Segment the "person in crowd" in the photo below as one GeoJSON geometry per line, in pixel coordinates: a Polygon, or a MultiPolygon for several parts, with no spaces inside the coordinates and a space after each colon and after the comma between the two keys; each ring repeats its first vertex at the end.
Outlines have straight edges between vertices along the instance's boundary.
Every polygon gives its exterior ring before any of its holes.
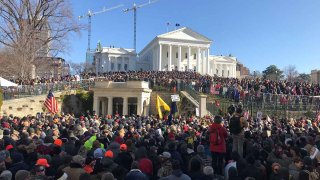
{"type": "Polygon", "coordinates": [[[205,178],[205,176],[203,172],[203,169],[201,159],[200,159],[196,157],[195,157],[190,160],[189,169],[189,174],[188,174],[192,180],[200,180],[205,178]]]}
{"type": "Polygon", "coordinates": [[[289,165],[289,170],[290,176],[292,180],[299,180],[299,175],[304,166],[303,163],[302,159],[298,158],[295,158],[293,161],[293,163],[289,165]]]}
{"type": "MultiPolygon", "coordinates": [[[[239,152],[232,152],[231,156],[231,160],[229,160],[229,161],[225,167],[225,170],[224,174],[225,180],[228,180],[229,179],[228,174],[229,176],[229,169],[232,167],[237,168],[237,162],[240,158],[239,154],[237,153],[239,152]]],[[[235,173],[238,174],[238,172],[235,173]]],[[[233,171],[232,173],[234,173],[233,171]]]]}
{"type": "Polygon", "coordinates": [[[143,173],[142,172],[139,168],[139,162],[135,161],[134,160],[131,166],[131,169],[127,175],[126,174],[125,180],[148,180],[148,177],[143,173]]]}
{"type": "Polygon", "coordinates": [[[255,159],[253,155],[251,155],[246,158],[247,166],[242,170],[241,174],[239,174],[240,177],[244,179],[249,177],[252,178],[257,179],[261,179],[262,176],[263,178],[261,170],[254,165],[255,161],[255,159]]]}
{"type": "Polygon", "coordinates": [[[197,156],[200,160],[201,158],[202,164],[203,167],[209,166],[212,166],[212,158],[208,155],[207,155],[205,151],[205,147],[202,145],[198,145],[197,148],[197,156]]]}
{"type": "Polygon", "coordinates": [[[186,173],[185,175],[181,169],[180,162],[177,160],[172,160],[172,167],[173,171],[172,171],[171,175],[161,178],[159,179],[162,180],[191,180],[191,179],[186,173]]]}
{"type": "Polygon", "coordinates": [[[77,155],[72,157],[72,160],[69,166],[63,169],[63,171],[67,174],[69,179],[79,180],[82,173],[83,174],[87,172],[83,169],[84,162],[85,164],[85,159],[79,155],[77,155]]]}
{"type": "Polygon", "coordinates": [[[235,151],[239,153],[240,157],[243,157],[243,153],[244,137],[244,128],[247,127],[248,127],[248,125],[247,121],[242,115],[243,112],[241,107],[239,107],[238,109],[237,107],[235,114],[231,117],[229,126],[230,132],[232,135],[233,144],[232,151],[235,151]]]}
{"type": "Polygon", "coordinates": [[[163,152],[160,156],[161,166],[157,173],[157,177],[159,177],[159,178],[168,176],[172,173],[173,169],[172,170],[171,154],[168,152],[163,152]]]}
{"type": "Polygon", "coordinates": [[[223,126],[222,123],[223,120],[221,116],[215,116],[214,118],[214,122],[211,126],[209,131],[210,133],[210,150],[212,154],[212,165],[216,174],[222,175],[223,161],[225,156],[226,150],[226,140],[228,136],[227,131],[223,126]]]}

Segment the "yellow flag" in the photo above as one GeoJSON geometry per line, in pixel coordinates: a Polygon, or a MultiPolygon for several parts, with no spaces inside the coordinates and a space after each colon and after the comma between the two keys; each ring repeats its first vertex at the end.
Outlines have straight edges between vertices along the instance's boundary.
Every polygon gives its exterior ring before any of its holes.
{"type": "Polygon", "coordinates": [[[161,109],[161,106],[165,109],[163,110],[170,111],[170,108],[163,100],[158,94],[157,96],[156,106],[159,116],[159,118],[162,119],[163,117],[161,109]]]}

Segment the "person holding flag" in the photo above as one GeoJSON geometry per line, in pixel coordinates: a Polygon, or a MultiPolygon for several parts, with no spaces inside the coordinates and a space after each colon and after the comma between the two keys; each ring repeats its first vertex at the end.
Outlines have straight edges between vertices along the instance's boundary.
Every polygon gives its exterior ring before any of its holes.
{"type": "Polygon", "coordinates": [[[58,103],[52,92],[52,90],[50,90],[44,103],[44,106],[48,109],[50,113],[54,114],[59,112],[58,107],[58,103]]]}

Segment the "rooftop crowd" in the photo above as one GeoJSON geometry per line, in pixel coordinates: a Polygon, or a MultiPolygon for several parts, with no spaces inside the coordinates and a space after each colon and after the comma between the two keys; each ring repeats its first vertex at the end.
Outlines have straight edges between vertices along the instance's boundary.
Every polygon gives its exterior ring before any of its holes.
{"type": "Polygon", "coordinates": [[[13,179],[18,180],[33,179],[108,180],[119,179],[132,180],[163,179],[174,180],[178,179],[185,180],[211,180],[215,179],[238,180],[250,179],[263,180],[314,180],[319,179],[320,165],[320,144],[319,119],[309,120],[303,118],[299,119],[279,119],[275,117],[262,119],[244,118],[241,106],[230,106],[225,117],[220,116],[199,118],[194,116],[188,117],[166,117],[162,120],[154,116],[133,116],[107,115],[102,118],[88,112],[77,118],[71,114],[51,115],[40,114],[19,118],[12,115],[0,117],[1,121],[0,140],[0,180],[7,180],[13,179]]]}

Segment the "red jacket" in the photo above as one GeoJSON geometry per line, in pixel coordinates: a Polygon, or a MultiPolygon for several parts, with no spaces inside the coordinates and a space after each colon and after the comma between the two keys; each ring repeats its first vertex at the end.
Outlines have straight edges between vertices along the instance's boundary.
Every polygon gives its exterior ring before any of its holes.
{"type": "Polygon", "coordinates": [[[210,142],[210,151],[213,152],[226,153],[226,144],[225,140],[227,137],[228,136],[227,131],[221,124],[213,123],[210,128],[209,131],[211,134],[213,131],[213,129],[218,129],[218,132],[221,139],[221,143],[217,145],[216,145],[212,142],[210,142]]]}

